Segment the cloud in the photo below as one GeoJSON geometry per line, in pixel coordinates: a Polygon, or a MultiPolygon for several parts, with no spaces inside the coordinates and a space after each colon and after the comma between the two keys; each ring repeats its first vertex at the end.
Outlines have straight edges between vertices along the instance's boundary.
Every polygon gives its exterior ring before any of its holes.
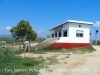
{"type": "Polygon", "coordinates": [[[8,26],[7,25],[6,30],[10,30],[11,28],[12,27],[8,26]]]}
{"type": "Polygon", "coordinates": [[[38,30],[38,33],[42,33],[42,31],[40,30],[38,30]]]}
{"type": "Polygon", "coordinates": [[[95,21],[97,22],[94,24],[94,27],[96,27],[100,26],[100,22],[99,21],[95,21]]]}
{"type": "Polygon", "coordinates": [[[35,30],[38,35],[38,37],[43,37],[44,35],[44,33],[40,30],[35,30]]]}
{"type": "Polygon", "coordinates": [[[43,33],[42,32],[41,30],[36,30],[38,31],[34,30],[39,34],[43,33]]]}

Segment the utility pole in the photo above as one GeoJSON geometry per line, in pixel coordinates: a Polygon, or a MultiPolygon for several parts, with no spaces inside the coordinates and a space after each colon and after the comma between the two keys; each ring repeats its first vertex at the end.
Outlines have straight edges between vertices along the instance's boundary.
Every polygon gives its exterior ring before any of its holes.
{"type": "Polygon", "coordinates": [[[95,36],[96,46],[97,44],[97,37],[98,29],[96,29],[95,34],[96,34],[95,36]]]}
{"type": "MultiPolygon", "coordinates": [[[[91,39],[90,39],[90,43],[92,46],[92,42],[91,39]]],[[[91,32],[90,33],[90,38],[91,38],[91,32]]]]}

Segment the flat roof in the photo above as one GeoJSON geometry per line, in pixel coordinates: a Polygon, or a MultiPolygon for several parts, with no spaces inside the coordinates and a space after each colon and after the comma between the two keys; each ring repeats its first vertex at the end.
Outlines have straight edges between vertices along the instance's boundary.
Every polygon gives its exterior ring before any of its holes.
{"type": "Polygon", "coordinates": [[[49,30],[49,31],[55,29],[59,27],[62,27],[64,24],[69,23],[79,23],[84,24],[93,25],[93,22],[82,21],[74,20],[67,20],[66,22],[62,23],[55,27],[49,30]]]}

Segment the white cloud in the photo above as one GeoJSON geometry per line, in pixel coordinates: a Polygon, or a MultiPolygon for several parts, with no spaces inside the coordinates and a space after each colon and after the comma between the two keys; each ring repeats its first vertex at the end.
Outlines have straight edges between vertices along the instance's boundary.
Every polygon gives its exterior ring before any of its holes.
{"type": "Polygon", "coordinates": [[[99,21],[95,21],[97,22],[93,25],[96,27],[100,26],[100,22],[99,21]]]}
{"type": "Polygon", "coordinates": [[[43,32],[40,30],[35,31],[39,34],[43,32]]]}
{"type": "Polygon", "coordinates": [[[42,33],[42,31],[40,30],[38,30],[38,33],[42,33]]]}
{"type": "Polygon", "coordinates": [[[6,30],[10,30],[11,28],[12,27],[8,26],[7,25],[6,30]]]}
{"type": "Polygon", "coordinates": [[[38,37],[41,37],[45,34],[40,30],[35,30],[38,35],[38,37]]]}

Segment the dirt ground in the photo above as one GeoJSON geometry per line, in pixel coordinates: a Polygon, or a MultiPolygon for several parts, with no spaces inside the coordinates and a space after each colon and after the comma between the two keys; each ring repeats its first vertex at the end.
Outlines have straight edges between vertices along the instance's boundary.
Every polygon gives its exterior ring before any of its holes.
{"type": "Polygon", "coordinates": [[[60,60],[58,61],[61,62],[55,65],[49,65],[49,69],[43,69],[41,70],[39,75],[56,75],[54,74],[61,75],[100,75],[100,46],[92,46],[97,50],[92,53],[80,54],[78,54],[60,53],[61,52],[57,53],[58,52],[54,53],[40,54],[25,53],[20,55],[20,56],[25,57],[23,56],[30,57],[34,57],[43,56],[43,58],[49,57],[53,55],[57,55],[58,57],[56,58],[60,60]],[[69,58],[66,58],[67,55],[69,55],[69,58]],[[50,71],[51,69],[52,71],[52,72],[50,71]]]}

